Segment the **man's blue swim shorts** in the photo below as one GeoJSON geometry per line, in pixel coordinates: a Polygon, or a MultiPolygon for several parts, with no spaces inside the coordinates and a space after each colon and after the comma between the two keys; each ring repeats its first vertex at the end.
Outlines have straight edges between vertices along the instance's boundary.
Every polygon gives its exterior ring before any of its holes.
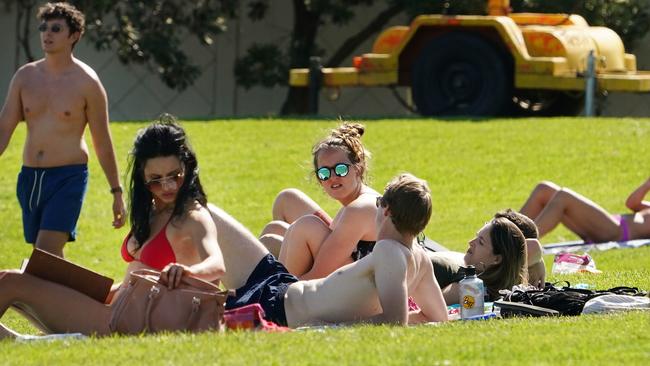
{"type": "Polygon", "coordinates": [[[86,164],[46,168],[33,168],[23,166],[17,180],[17,197],[22,209],[22,213],[24,236],[27,243],[35,243],[39,230],[46,230],[66,232],[70,235],[68,241],[74,241],[76,237],[76,226],[81,210],[83,200],[87,189],[88,179],[88,169],[86,164]]]}

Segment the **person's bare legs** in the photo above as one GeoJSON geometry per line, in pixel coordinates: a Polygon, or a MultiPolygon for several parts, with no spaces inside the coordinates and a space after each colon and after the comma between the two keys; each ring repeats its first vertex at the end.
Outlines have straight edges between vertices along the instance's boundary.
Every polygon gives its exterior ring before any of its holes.
{"type": "Polygon", "coordinates": [[[37,248],[46,251],[62,258],[64,257],[63,250],[64,247],[69,238],[69,233],[65,232],[48,230],[39,230],[36,241],[35,246],[37,248]]]}
{"type": "Polygon", "coordinates": [[[554,195],[546,205],[542,211],[534,220],[538,227],[540,238],[555,228],[559,223],[563,223],[567,228],[583,238],[587,238],[594,241],[601,242],[613,240],[617,240],[620,232],[619,223],[607,212],[601,207],[587,198],[567,188],[563,188],[554,195]]]}
{"type": "Polygon", "coordinates": [[[284,236],[290,224],[283,221],[278,220],[274,220],[267,224],[263,230],[259,238],[260,242],[278,259],[279,255],[284,236]]]}
{"type": "Polygon", "coordinates": [[[291,224],[280,220],[273,220],[266,225],[262,231],[260,237],[269,234],[277,235],[283,237],[287,230],[290,225],[291,224]]]}
{"type": "MultiPolygon", "coordinates": [[[[34,316],[28,311],[30,309],[22,309],[26,305],[15,303],[11,307],[12,310],[26,318],[33,326],[39,330],[44,333],[48,333],[49,329],[42,324],[39,319],[34,316]]],[[[6,336],[12,338],[16,338],[23,335],[15,331],[0,323],[0,339],[6,336]]]]}
{"type": "Polygon", "coordinates": [[[534,188],[529,197],[519,212],[534,220],[541,212],[555,194],[563,188],[558,185],[549,181],[541,182],[534,188]]]}
{"type": "Polygon", "coordinates": [[[279,257],[284,237],[277,234],[270,233],[260,236],[259,240],[269,251],[272,254],[277,258],[279,257]]]}
{"type": "Polygon", "coordinates": [[[293,223],[301,217],[305,215],[309,215],[319,211],[323,212],[319,205],[303,192],[297,189],[291,188],[281,191],[276,197],[273,206],[273,220],[265,226],[260,235],[259,239],[274,256],[279,257],[280,252],[283,240],[289,225],[293,223]]]}
{"type": "Polygon", "coordinates": [[[294,188],[290,188],[282,191],[277,195],[272,208],[273,220],[279,220],[291,224],[302,216],[312,214],[317,211],[322,211],[321,207],[313,200],[303,192],[294,188]]]}
{"type": "MultiPolygon", "coordinates": [[[[16,271],[0,271],[0,318],[10,306],[17,305],[24,312],[29,314],[34,318],[50,333],[56,333],[77,332],[88,335],[105,335],[110,333],[109,324],[111,312],[110,307],[67,287],[16,271]]],[[[0,338],[12,336],[12,332],[5,327],[0,333],[0,338]]]]}
{"type": "Polygon", "coordinates": [[[306,215],[301,217],[291,225],[287,231],[283,241],[279,255],[279,261],[284,264],[288,271],[296,276],[301,276],[309,271],[314,263],[314,259],[318,253],[322,244],[331,232],[331,229],[318,217],[314,215],[306,215]]]}

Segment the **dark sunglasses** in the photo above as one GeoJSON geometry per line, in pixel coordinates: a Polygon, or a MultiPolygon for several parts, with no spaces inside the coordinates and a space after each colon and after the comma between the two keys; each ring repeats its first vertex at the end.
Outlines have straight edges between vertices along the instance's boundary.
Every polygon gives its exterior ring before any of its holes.
{"type": "MultiPolygon", "coordinates": [[[[50,26],[49,29],[52,33],[58,33],[63,30],[62,26],[58,24],[54,24],[50,26]]],[[[38,30],[42,33],[47,32],[48,28],[47,24],[46,23],[42,23],[38,26],[38,30]]]]}
{"type": "Polygon", "coordinates": [[[162,189],[163,185],[167,183],[172,182],[178,187],[182,185],[184,177],[184,173],[185,172],[181,171],[177,173],[170,176],[154,179],[148,180],[143,184],[150,190],[158,190],[162,189]]]}
{"type": "Polygon", "coordinates": [[[329,167],[323,166],[317,169],[316,172],[317,178],[321,181],[326,181],[331,178],[332,172],[339,177],[344,177],[348,175],[349,171],[350,164],[344,163],[338,163],[333,167],[329,167]]]}

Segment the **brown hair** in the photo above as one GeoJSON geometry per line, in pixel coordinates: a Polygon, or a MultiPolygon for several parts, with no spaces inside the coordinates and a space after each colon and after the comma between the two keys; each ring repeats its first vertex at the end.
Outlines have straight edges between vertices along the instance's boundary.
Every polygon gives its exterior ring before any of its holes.
{"type": "Polygon", "coordinates": [[[317,160],[321,151],[332,148],[342,149],[346,152],[349,160],[359,170],[362,182],[366,182],[367,162],[370,157],[370,153],[365,149],[361,141],[365,128],[362,124],[357,123],[343,122],[340,126],[332,130],[329,135],[314,145],[312,150],[314,170],[318,169],[317,160]]]}
{"type": "Polygon", "coordinates": [[[500,218],[502,217],[507,219],[513,223],[521,230],[523,234],[526,239],[538,239],[539,236],[538,229],[534,221],[527,216],[523,214],[509,208],[505,210],[497,212],[494,216],[494,218],[500,218]]]}
{"type": "Polygon", "coordinates": [[[390,217],[395,227],[400,233],[407,234],[416,235],[423,231],[430,219],[432,212],[432,204],[431,193],[426,181],[407,173],[398,176],[389,182],[381,199],[382,206],[390,208],[390,217]]]}
{"type": "Polygon", "coordinates": [[[37,19],[44,21],[55,19],[64,19],[69,29],[71,34],[78,32],[82,35],[85,31],[85,18],[84,14],[71,4],[64,2],[55,2],[57,3],[48,2],[39,8],[37,15],[37,19]]]}
{"type": "Polygon", "coordinates": [[[492,220],[491,224],[490,237],[493,249],[493,254],[501,256],[501,261],[497,264],[488,265],[484,272],[479,276],[485,283],[490,298],[494,299],[498,297],[498,291],[502,289],[511,289],[514,285],[527,283],[527,276],[528,276],[526,264],[527,252],[526,242],[523,234],[519,228],[511,221],[504,217],[500,217],[492,220]]]}

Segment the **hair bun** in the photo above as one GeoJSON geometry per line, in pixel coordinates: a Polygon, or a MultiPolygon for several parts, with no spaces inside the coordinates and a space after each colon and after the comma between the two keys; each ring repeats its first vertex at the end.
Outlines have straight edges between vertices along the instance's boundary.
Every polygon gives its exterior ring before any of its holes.
{"type": "Polygon", "coordinates": [[[360,138],[365,133],[365,128],[362,124],[358,123],[345,122],[338,127],[332,131],[332,136],[345,137],[360,138]]]}
{"type": "Polygon", "coordinates": [[[159,123],[164,124],[177,124],[178,122],[175,116],[169,113],[165,112],[163,112],[163,113],[159,115],[158,120],[159,123]]]}

